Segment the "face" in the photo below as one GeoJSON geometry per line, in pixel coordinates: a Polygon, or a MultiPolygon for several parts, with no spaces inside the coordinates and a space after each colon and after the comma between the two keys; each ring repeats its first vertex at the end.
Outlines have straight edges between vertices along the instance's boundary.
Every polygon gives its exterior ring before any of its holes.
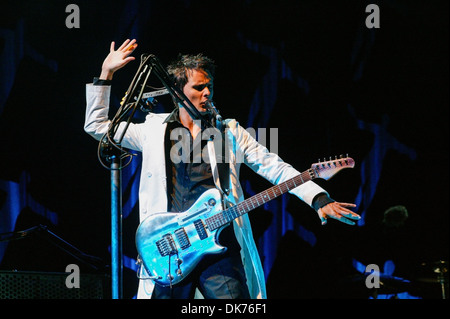
{"type": "Polygon", "coordinates": [[[205,104],[207,100],[212,100],[213,96],[213,80],[210,75],[206,72],[202,70],[191,70],[188,75],[188,81],[184,87],[183,91],[186,96],[192,103],[199,112],[203,112],[207,111],[205,104]]]}

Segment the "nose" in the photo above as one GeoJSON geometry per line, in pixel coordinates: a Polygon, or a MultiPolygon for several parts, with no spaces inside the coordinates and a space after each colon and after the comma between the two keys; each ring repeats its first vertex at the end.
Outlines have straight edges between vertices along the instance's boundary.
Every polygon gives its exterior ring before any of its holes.
{"type": "Polygon", "coordinates": [[[209,98],[211,95],[211,91],[209,87],[205,87],[203,91],[203,96],[207,98],[209,98]]]}
{"type": "Polygon", "coordinates": [[[212,100],[213,99],[214,91],[212,87],[209,87],[205,89],[206,93],[205,91],[205,96],[207,99],[212,100]]]}

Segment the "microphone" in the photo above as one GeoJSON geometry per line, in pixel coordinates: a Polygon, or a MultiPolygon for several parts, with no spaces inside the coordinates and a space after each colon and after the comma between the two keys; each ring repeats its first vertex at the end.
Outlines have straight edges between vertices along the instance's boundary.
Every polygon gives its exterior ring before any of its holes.
{"type": "Polygon", "coordinates": [[[212,115],[216,120],[221,122],[222,120],[222,118],[220,114],[213,101],[209,100],[205,102],[205,105],[206,107],[212,115]]]}
{"type": "Polygon", "coordinates": [[[216,128],[219,128],[217,129],[222,130],[223,124],[222,118],[220,114],[213,101],[211,100],[207,100],[205,104],[205,106],[208,110],[216,122],[216,128]]]}

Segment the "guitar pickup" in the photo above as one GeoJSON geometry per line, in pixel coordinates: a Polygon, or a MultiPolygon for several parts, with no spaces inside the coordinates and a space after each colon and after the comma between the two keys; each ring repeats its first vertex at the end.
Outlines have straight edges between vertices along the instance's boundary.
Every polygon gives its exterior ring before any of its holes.
{"type": "Polygon", "coordinates": [[[183,227],[174,231],[175,235],[182,250],[183,250],[191,246],[189,239],[184,228],[183,227]]]}
{"type": "Polygon", "coordinates": [[[162,239],[157,241],[156,244],[158,250],[162,257],[163,256],[172,255],[177,253],[177,251],[175,243],[173,238],[171,234],[167,234],[162,237],[162,239]]]}
{"type": "Polygon", "coordinates": [[[208,237],[208,235],[206,231],[205,227],[201,219],[197,219],[199,220],[194,221],[194,224],[197,232],[201,240],[202,240],[208,237]]]}

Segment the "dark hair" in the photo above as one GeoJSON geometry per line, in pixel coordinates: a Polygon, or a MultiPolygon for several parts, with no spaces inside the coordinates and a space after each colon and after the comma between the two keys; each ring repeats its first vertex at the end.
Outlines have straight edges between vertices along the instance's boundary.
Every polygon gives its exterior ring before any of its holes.
{"type": "Polygon", "coordinates": [[[213,81],[216,67],[214,61],[200,53],[201,54],[192,55],[188,54],[184,55],[179,54],[178,59],[170,63],[167,68],[168,73],[171,75],[172,79],[181,90],[185,86],[188,81],[188,72],[191,70],[202,70],[208,73],[213,81]]]}

